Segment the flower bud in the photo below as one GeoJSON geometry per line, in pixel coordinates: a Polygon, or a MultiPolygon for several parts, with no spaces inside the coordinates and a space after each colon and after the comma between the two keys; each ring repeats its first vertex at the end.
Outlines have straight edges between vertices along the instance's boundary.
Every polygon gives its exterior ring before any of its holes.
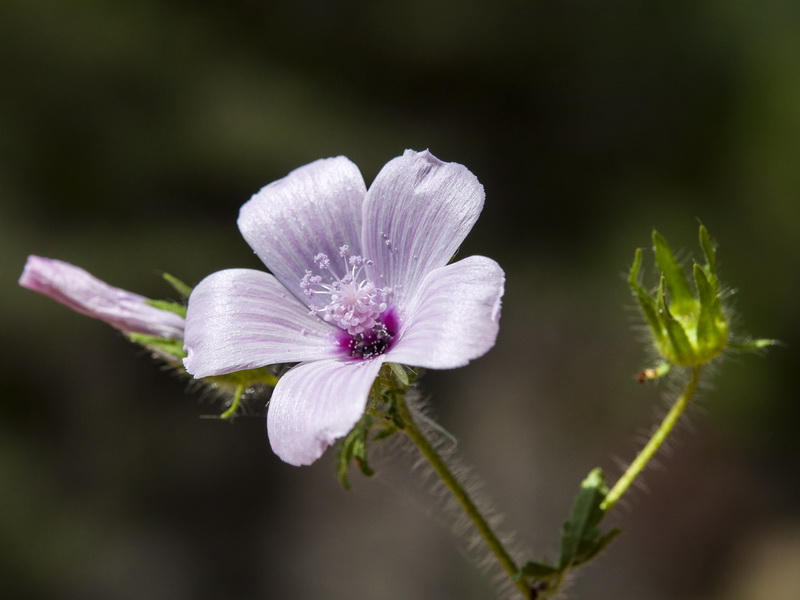
{"type": "Polygon", "coordinates": [[[661,275],[657,290],[652,294],[641,285],[639,276],[642,260],[642,249],[637,249],[628,279],[630,287],[645,317],[650,330],[655,348],[668,364],[686,367],[695,367],[709,362],[721,353],[729,344],[730,333],[729,320],[724,311],[720,299],[720,289],[716,268],[716,255],[705,227],[701,225],[699,233],[700,242],[705,258],[705,265],[695,263],[692,268],[694,290],[690,286],[689,280],[662,235],[654,230],[653,239],[656,262],[661,275]]]}
{"type": "Polygon", "coordinates": [[[154,301],[135,293],[108,285],[84,270],[67,262],[30,255],[19,280],[20,285],[49,297],[79,313],[104,321],[126,334],[134,341],[147,347],[169,361],[179,361],[185,354],[182,349],[184,333],[185,318],[172,308],[172,303],[154,301]]]}

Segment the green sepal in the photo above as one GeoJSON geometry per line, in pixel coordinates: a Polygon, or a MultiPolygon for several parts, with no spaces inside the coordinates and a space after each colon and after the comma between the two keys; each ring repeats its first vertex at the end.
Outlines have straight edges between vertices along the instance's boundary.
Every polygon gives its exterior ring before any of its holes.
{"type": "Polygon", "coordinates": [[[709,280],[713,287],[715,294],[718,292],[718,283],[716,265],[716,257],[715,250],[709,236],[707,229],[704,225],[700,225],[699,232],[699,240],[706,259],[706,270],[709,280]]]}
{"type": "Polygon", "coordinates": [[[642,262],[642,251],[638,247],[635,252],[635,256],[633,264],[629,272],[628,281],[630,288],[636,299],[646,319],[657,344],[662,346],[664,339],[664,331],[660,320],[658,316],[658,311],[655,300],[639,282],[639,274],[642,262]]]}
{"type": "Polygon", "coordinates": [[[265,385],[269,387],[274,387],[280,378],[272,371],[270,367],[259,367],[261,368],[247,369],[243,370],[221,375],[210,376],[202,379],[205,381],[219,385],[234,387],[242,386],[249,387],[257,385],[265,385]]]}
{"type": "Polygon", "coordinates": [[[733,349],[745,352],[757,352],[766,348],[779,344],[779,341],[774,339],[746,339],[742,340],[730,341],[729,346],[733,349]]]}
{"type": "Polygon", "coordinates": [[[700,308],[697,323],[696,335],[698,348],[702,353],[711,356],[715,355],[725,347],[728,337],[728,325],[722,310],[720,301],[713,284],[708,278],[706,270],[696,263],[693,269],[693,273],[698,294],[700,308]]]}
{"type": "Polygon", "coordinates": [[[402,385],[407,387],[410,383],[409,379],[408,374],[402,365],[396,363],[390,362],[386,363],[402,385]]]}
{"type": "Polygon", "coordinates": [[[658,298],[657,303],[659,319],[666,334],[669,344],[661,348],[663,354],[674,363],[681,365],[692,364],[692,358],[694,354],[691,344],[681,323],[673,315],[667,303],[666,288],[668,284],[666,281],[666,277],[662,275],[657,295],[658,298]]]}
{"type": "Polygon", "coordinates": [[[176,314],[186,319],[187,305],[164,300],[147,300],[145,303],[155,308],[176,314]]]}
{"type": "Polygon", "coordinates": [[[188,299],[192,291],[192,287],[185,283],[179,279],[167,273],[162,273],[162,276],[165,281],[170,284],[170,286],[178,292],[184,300],[188,299]]]}
{"type": "Polygon", "coordinates": [[[609,491],[602,470],[598,468],[593,470],[581,484],[580,490],[574,501],[569,519],[563,526],[561,549],[558,568],[562,571],[578,566],[589,561],[605,548],[622,531],[616,528],[601,534],[598,526],[606,512],[600,507],[609,491]]]}
{"type": "Polygon", "coordinates": [[[135,333],[128,333],[128,338],[132,341],[147,348],[172,357],[179,361],[187,356],[183,348],[184,344],[182,340],[175,340],[151,335],[135,333]]]}
{"type": "MultiPolygon", "coordinates": [[[[662,235],[653,230],[653,246],[661,276],[655,295],[651,296],[639,283],[639,272],[642,260],[641,251],[637,250],[635,260],[628,277],[628,282],[648,323],[656,349],[667,362],[684,367],[693,367],[708,363],[721,353],[728,344],[730,335],[729,322],[723,309],[717,272],[716,253],[706,228],[700,224],[699,239],[705,259],[705,265],[695,263],[692,268],[692,278],[694,290],[690,289],[690,282],[662,235]]],[[[637,378],[641,381],[651,378],[652,370],[644,370],[637,378]]]]}
{"type": "Polygon", "coordinates": [[[722,315],[719,300],[712,282],[709,280],[707,271],[696,262],[693,266],[693,275],[702,312],[704,308],[712,319],[722,315]]]}
{"type": "Polygon", "coordinates": [[[653,239],[656,262],[663,275],[672,298],[671,306],[674,313],[681,316],[691,313],[695,306],[695,301],[685,274],[681,266],[670,249],[665,239],[661,234],[654,230],[653,239]]]}
{"type": "Polygon", "coordinates": [[[261,368],[248,369],[227,374],[206,377],[201,380],[216,387],[221,388],[227,393],[231,393],[230,400],[219,418],[225,420],[232,420],[244,406],[244,399],[251,389],[257,386],[275,387],[279,378],[270,367],[259,367],[261,368]]]}
{"type": "Polygon", "coordinates": [[[370,477],[374,475],[374,471],[370,467],[367,458],[367,442],[373,422],[371,415],[365,414],[345,438],[341,441],[337,455],[337,476],[342,487],[346,490],[351,489],[348,477],[351,462],[355,464],[365,476],[370,477]]]}

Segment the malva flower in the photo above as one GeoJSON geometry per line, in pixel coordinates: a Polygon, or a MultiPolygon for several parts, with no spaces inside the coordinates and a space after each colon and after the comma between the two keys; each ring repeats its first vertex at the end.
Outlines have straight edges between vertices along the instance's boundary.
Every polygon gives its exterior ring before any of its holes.
{"type": "Polygon", "coordinates": [[[297,363],[276,383],[267,414],[268,437],[276,454],[291,465],[306,465],[315,461],[334,441],[347,434],[363,415],[373,381],[385,361],[432,369],[457,368],[486,353],[495,344],[504,286],[504,271],[490,258],[474,256],[448,264],[481,213],[485,192],[475,176],[462,165],[442,162],[428,152],[407,151],[384,166],[368,191],[357,166],[344,157],[317,160],[264,187],[241,208],[238,223],[241,234],[273,274],[247,269],[224,270],[206,277],[189,297],[185,343],[187,371],[199,378],[281,363],[297,363]]]}
{"type": "MultiPolygon", "coordinates": [[[[19,281],[19,285],[47,296],[79,313],[101,320],[127,334],[138,334],[171,340],[183,340],[185,322],[183,317],[173,312],[152,306],[149,299],[141,295],[108,285],[81,268],[63,261],[31,255],[27,260],[19,281]]],[[[178,359],[166,355],[160,349],[152,348],[168,359],[178,359]]]]}

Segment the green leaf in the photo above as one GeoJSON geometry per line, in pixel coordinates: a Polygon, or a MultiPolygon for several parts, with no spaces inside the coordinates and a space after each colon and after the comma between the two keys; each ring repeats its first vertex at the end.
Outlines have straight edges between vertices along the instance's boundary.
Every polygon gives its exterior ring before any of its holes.
{"type": "Polygon", "coordinates": [[[544,563],[540,563],[529,561],[520,570],[523,576],[541,580],[541,579],[545,579],[561,572],[558,568],[544,563]]]}
{"type": "Polygon", "coordinates": [[[600,507],[609,491],[601,469],[594,469],[581,484],[581,488],[574,501],[569,519],[563,526],[563,531],[558,569],[564,571],[589,561],[601,551],[621,532],[617,528],[603,534],[599,531],[598,526],[606,512],[600,507]]]}
{"type": "Polygon", "coordinates": [[[146,303],[147,304],[158,309],[174,313],[184,318],[186,317],[187,308],[185,305],[169,301],[161,300],[147,300],[146,303]]]}
{"type": "Polygon", "coordinates": [[[577,567],[590,561],[603,551],[616,537],[622,533],[622,529],[614,528],[602,535],[601,535],[591,542],[584,544],[581,548],[581,552],[573,563],[573,567],[577,567]]]}
{"type": "Polygon", "coordinates": [[[687,279],[683,269],[673,254],[663,236],[654,230],[653,239],[656,261],[666,281],[671,296],[673,312],[681,315],[691,313],[695,305],[695,300],[693,296],[687,279]]]}
{"type": "Polygon", "coordinates": [[[191,293],[192,289],[191,287],[179,279],[167,273],[162,273],[162,277],[174,288],[181,296],[184,300],[188,298],[191,293]]]}
{"type": "Polygon", "coordinates": [[[573,562],[582,544],[596,537],[596,526],[604,514],[600,506],[608,491],[603,480],[601,469],[594,469],[581,484],[581,488],[573,503],[569,519],[563,526],[563,533],[559,566],[563,568],[570,566],[573,562]]]}

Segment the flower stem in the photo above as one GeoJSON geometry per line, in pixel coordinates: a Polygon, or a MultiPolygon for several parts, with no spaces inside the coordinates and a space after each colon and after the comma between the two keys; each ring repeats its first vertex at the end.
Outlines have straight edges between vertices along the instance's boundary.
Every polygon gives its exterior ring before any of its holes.
{"type": "Polygon", "coordinates": [[[600,507],[603,511],[608,512],[619,500],[658,451],[673,430],[695,393],[699,383],[702,369],[698,366],[692,368],[691,376],[685,388],[648,442],[606,496],[600,507]]]}
{"type": "Polygon", "coordinates": [[[398,394],[395,400],[398,413],[403,422],[403,430],[414,443],[455,498],[481,535],[503,569],[526,600],[532,597],[531,589],[520,576],[520,570],[477,507],[472,499],[424,434],[418,428],[402,395],[398,394]]]}

